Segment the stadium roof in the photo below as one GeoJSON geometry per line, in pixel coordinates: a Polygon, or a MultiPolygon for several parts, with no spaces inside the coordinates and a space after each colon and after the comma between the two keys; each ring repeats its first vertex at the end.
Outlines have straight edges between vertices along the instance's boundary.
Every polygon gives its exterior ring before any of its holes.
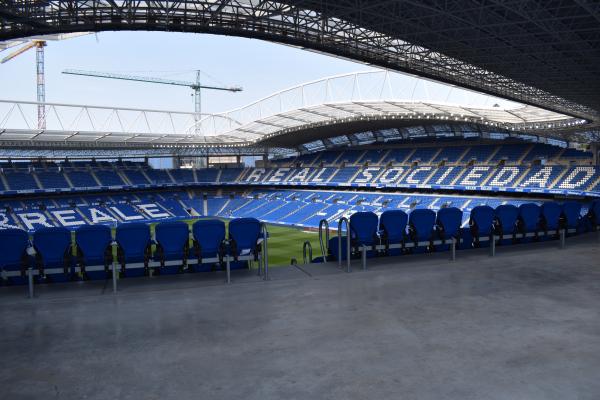
{"type": "Polygon", "coordinates": [[[0,143],[33,147],[64,145],[69,148],[78,147],[85,148],[159,146],[163,145],[240,147],[256,145],[293,148],[316,139],[340,135],[340,129],[347,129],[347,133],[354,133],[362,129],[426,123],[472,123],[508,131],[527,132],[559,138],[568,141],[589,141],[589,138],[579,137],[568,129],[584,124],[583,120],[532,106],[517,103],[455,87],[386,71],[375,70],[325,78],[283,90],[246,106],[224,113],[203,116],[197,124],[194,113],[184,112],[117,108],[96,106],[59,104],[46,103],[46,130],[40,130],[35,127],[37,103],[0,100],[0,143]]]}
{"type": "Polygon", "coordinates": [[[424,2],[411,0],[209,0],[189,2],[161,1],[97,1],[5,2],[0,13],[0,41],[35,35],[70,32],[113,30],[155,30],[214,33],[252,37],[295,45],[481,91],[590,121],[597,125],[600,120],[600,5],[594,0],[532,0],[477,2],[454,0],[424,2]]]}

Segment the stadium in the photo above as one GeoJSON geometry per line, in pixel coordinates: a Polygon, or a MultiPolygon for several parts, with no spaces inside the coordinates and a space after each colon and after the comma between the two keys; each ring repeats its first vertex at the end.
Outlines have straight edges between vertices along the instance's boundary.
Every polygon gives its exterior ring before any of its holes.
{"type": "Polygon", "coordinates": [[[1,397],[9,399],[66,398],[234,398],[597,399],[600,393],[596,372],[600,364],[599,260],[600,226],[600,8],[593,2],[485,2],[293,1],[215,0],[190,2],[57,1],[53,2],[4,2],[0,10],[0,55],[5,63],[35,48],[37,101],[25,100],[2,63],[0,73],[7,90],[0,97],[0,251],[1,397]],[[325,74],[298,83],[285,76],[261,76],[270,92],[205,82],[199,71],[194,81],[77,69],[61,70],[74,86],[99,80],[98,89],[82,90],[75,101],[46,101],[45,82],[57,77],[44,71],[44,52],[109,31],[118,38],[132,30],[141,35],[199,34],[208,42],[219,36],[257,39],[308,61],[298,68],[311,70],[310,62],[334,57],[361,64],[352,72],[325,74]],[[153,93],[168,97],[167,85],[193,89],[195,111],[139,106],[150,100],[131,94],[137,104],[117,105],[130,94],[109,91],[126,81],[153,85],[153,93]],[[247,102],[206,103],[200,91],[248,92],[247,102]]]}

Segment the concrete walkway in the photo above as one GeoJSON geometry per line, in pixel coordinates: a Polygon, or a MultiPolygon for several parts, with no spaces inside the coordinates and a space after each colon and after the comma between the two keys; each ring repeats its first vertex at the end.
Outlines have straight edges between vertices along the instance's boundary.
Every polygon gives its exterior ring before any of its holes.
{"type": "Polygon", "coordinates": [[[184,276],[121,280],[119,294],[112,295],[109,282],[40,286],[36,300],[25,299],[25,288],[0,288],[0,398],[5,399],[344,399],[494,399],[559,400],[600,398],[600,245],[593,234],[568,240],[567,250],[560,250],[556,242],[498,248],[496,258],[489,257],[487,249],[459,252],[457,262],[449,262],[448,253],[416,255],[369,261],[369,271],[362,271],[357,261],[351,274],[340,271],[335,265],[309,265],[302,270],[292,267],[272,268],[271,281],[263,282],[252,272],[235,273],[230,287],[223,284],[224,274],[199,274],[184,276]]]}

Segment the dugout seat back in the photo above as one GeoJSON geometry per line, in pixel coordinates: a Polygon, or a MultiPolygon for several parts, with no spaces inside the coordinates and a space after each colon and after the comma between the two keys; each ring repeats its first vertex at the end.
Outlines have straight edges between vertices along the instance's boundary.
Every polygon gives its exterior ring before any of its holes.
{"type": "Polygon", "coordinates": [[[474,243],[477,247],[483,239],[488,239],[491,237],[495,212],[494,209],[486,205],[481,205],[475,207],[471,210],[469,224],[474,243]]]}
{"type": "Polygon", "coordinates": [[[518,228],[521,233],[528,233],[535,232],[539,229],[539,225],[541,214],[541,207],[534,203],[524,203],[519,206],[518,228]]]}
{"type": "Polygon", "coordinates": [[[182,271],[187,262],[189,251],[189,227],[187,223],[180,221],[162,222],[156,225],[155,230],[156,249],[155,252],[155,260],[161,262],[161,273],[173,273],[182,271]],[[165,264],[169,261],[174,261],[170,267],[165,264]]]}
{"type": "Polygon", "coordinates": [[[561,207],[558,203],[554,202],[545,202],[541,208],[541,214],[542,216],[541,221],[542,229],[546,232],[551,231],[555,231],[559,229],[559,224],[562,211],[561,207]]]}
{"type": "Polygon", "coordinates": [[[442,208],[437,212],[436,219],[436,225],[439,238],[445,242],[453,237],[457,239],[460,237],[460,228],[462,223],[463,213],[459,208],[453,207],[448,207],[446,208],[442,208]]]}
{"type": "Polygon", "coordinates": [[[149,226],[143,223],[128,223],[117,226],[115,238],[118,245],[118,258],[121,265],[121,272],[127,276],[142,275],[148,272],[148,265],[151,254],[151,238],[149,226]]]}
{"type": "Polygon", "coordinates": [[[406,229],[408,222],[408,216],[403,210],[387,210],[382,213],[380,217],[380,229],[383,233],[385,240],[391,244],[401,243],[404,241],[406,234],[406,229]]]}
{"type": "Polygon", "coordinates": [[[512,235],[516,232],[516,225],[519,214],[519,211],[517,207],[511,204],[504,204],[498,206],[495,210],[495,217],[494,221],[495,229],[495,233],[499,235],[502,239],[507,236],[512,235]]]}
{"type": "Polygon", "coordinates": [[[61,227],[43,227],[34,232],[33,237],[33,244],[36,251],[36,265],[40,274],[45,276],[51,280],[58,281],[66,280],[71,273],[72,249],[71,233],[68,229],[61,227]]]}
{"type": "Polygon", "coordinates": [[[587,215],[591,224],[592,224],[592,229],[597,229],[597,228],[600,224],[600,200],[595,200],[590,204],[587,215]]]}
{"type": "Polygon", "coordinates": [[[351,239],[353,247],[366,246],[373,246],[378,244],[378,238],[377,233],[378,229],[379,219],[375,213],[371,212],[356,212],[350,216],[351,239]]]}
{"type": "Polygon", "coordinates": [[[433,237],[433,233],[436,217],[436,213],[429,209],[414,209],[409,215],[409,219],[408,223],[409,227],[409,236],[412,241],[416,242],[431,241],[433,237]]]}
{"type": "Polygon", "coordinates": [[[260,221],[254,218],[238,218],[232,220],[229,224],[228,235],[231,251],[234,258],[244,255],[253,254],[256,260],[260,251],[258,243],[261,233],[261,225],[260,221]]]}
{"type": "Polygon", "coordinates": [[[582,206],[580,202],[570,201],[563,203],[562,208],[562,216],[564,220],[563,227],[570,230],[577,229],[581,215],[580,216],[582,206]]]}
{"type": "Polygon", "coordinates": [[[29,237],[27,232],[23,230],[15,228],[6,229],[0,230],[0,270],[7,272],[14,272],[19,271],[18,275],[24,275],[25,271],[29,266],[29,258],[27,254],[27,250],[29,246],[29,237]]]}
{"type": "Polygon", "coordinates": [[[192,231],[194,242],[194,254],[198,261],[193,270],[198,270],[211,269],[210,264],[207,268],[201,267],[204,263],[203,260],[214,259],[218,258],[220,264],[223,264],[223,257],[225,253],[225,246],[224,241],[226,237],[226,230],[224,221],[216,219],[203,219],[195,222],[192,227],[192,231]]]}
{"type": "Polygon", "coordinates": [[[78,263],[82,272],[86,278],[95,279],[101,279],[106,277],[110,269],[110,265],[113,261],[112,246],[112,235],[110,227],[103,225],[82,225],[76,230],[75,239],[77,250],[78,263]]]}
{"type": "Polygon", "coordinates": [[[181,258],[184,254],[184,250],[189,247],[189,229],[187,223],[179,221],[173,222],[162,222],[156,225],[155,230],[155,237],[157,244],[157,248],[160,248],[163,255],[166,259],[181,258]]]}

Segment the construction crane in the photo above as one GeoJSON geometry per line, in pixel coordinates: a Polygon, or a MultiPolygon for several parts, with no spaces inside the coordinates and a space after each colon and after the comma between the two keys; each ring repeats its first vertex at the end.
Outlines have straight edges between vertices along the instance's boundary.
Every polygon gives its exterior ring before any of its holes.
{"type": "Polygon", "coordinates": [[[36,72],[38,119],[38,129],[46,129],[45,95],[45,85],[44,62],[44,48],[46,45],[46,40],[31,40],[29,43],[3,58],[0,62],[2,64],[16,57],[32,48],[36,48],[36,72]]]}
{"type": "Polygon", "coordinates": [[[190,87],[194,92],[195,111],[196,133],[199,129],[198,123],[202,115],[201,92],[202,89],[223,91],[236,92],[241,92],[244,88],[237,86],[225,87],[201,85],[201,71],[196,71],[196,82],[186,81],[172,80],[160,78],[140,76],[110,73],[69,69],[63,71],[63,74],[65,74],[94,77],[121,80],[151,83],[190,87]]]}

